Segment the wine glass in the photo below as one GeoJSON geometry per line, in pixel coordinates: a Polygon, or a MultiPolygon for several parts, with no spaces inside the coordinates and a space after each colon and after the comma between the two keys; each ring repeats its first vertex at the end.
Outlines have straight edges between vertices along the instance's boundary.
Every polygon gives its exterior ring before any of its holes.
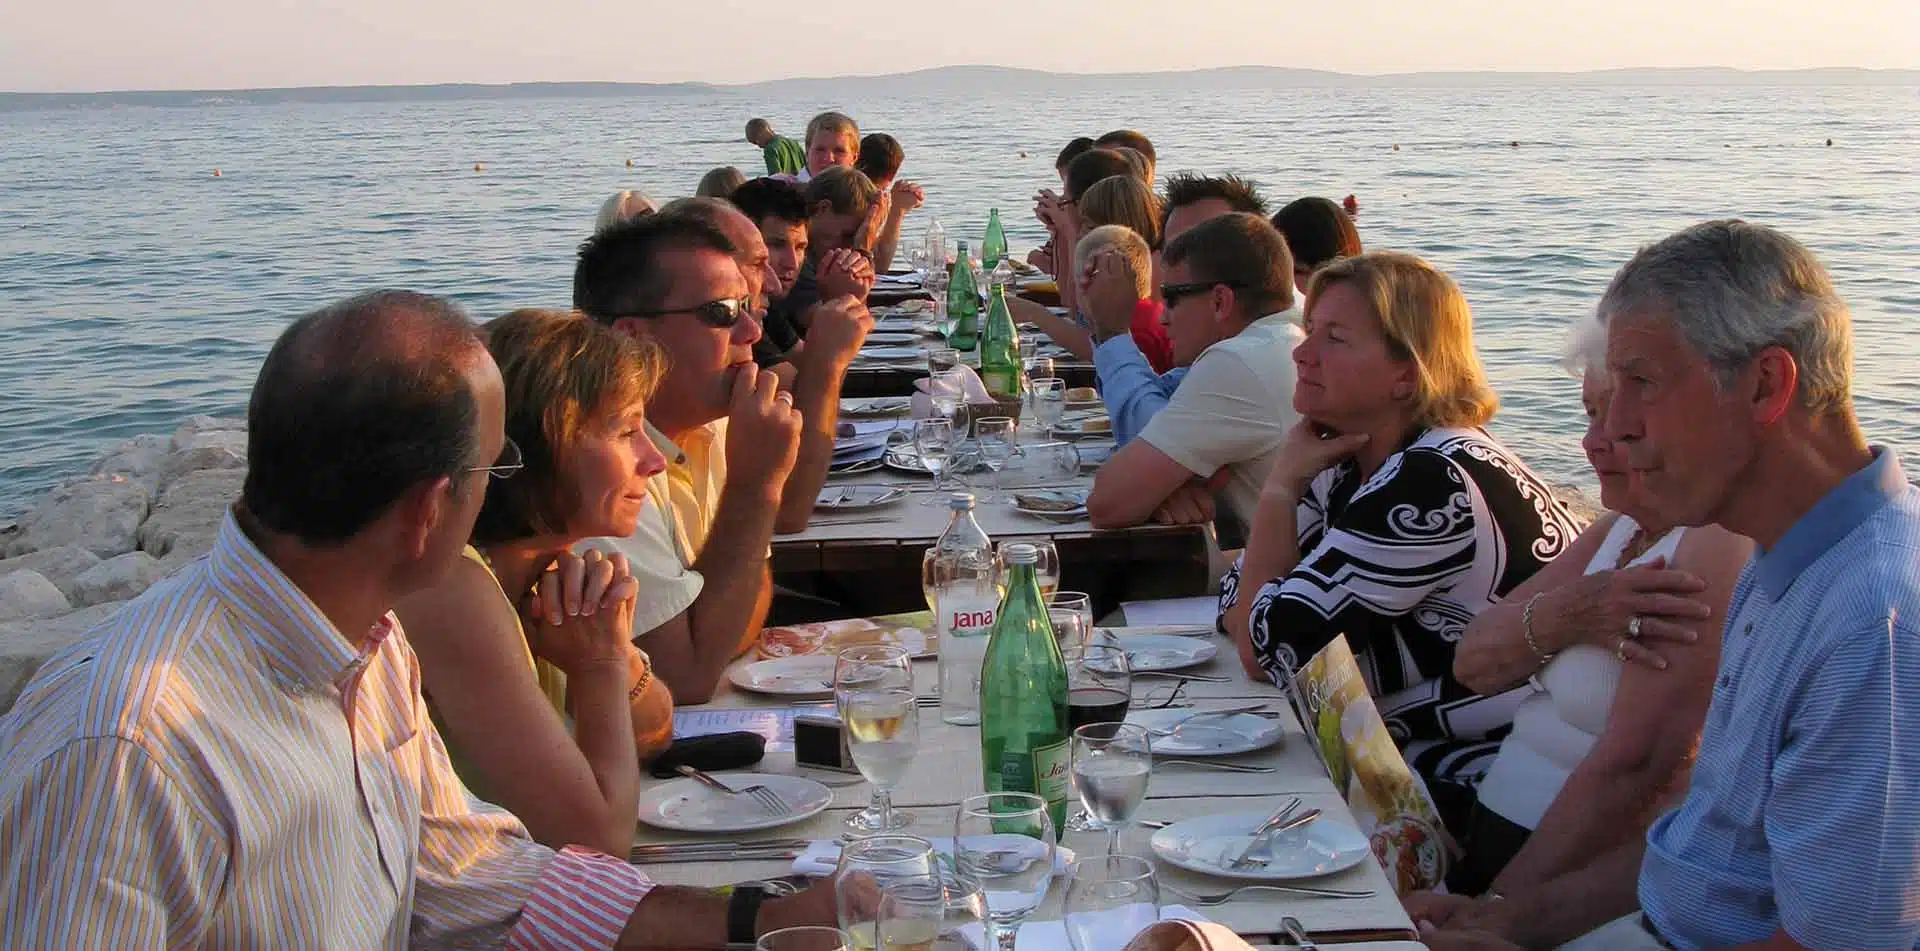
{"type": "MultiPolygon", "coordinates": [[[[1062,652],[1067,665],[1069,689],[1069,729],[1075,729],[1086,724],[1119,722],[1124,720],[1131,705],[1131,669],[1124,649],[1115,644],[1088,643],[1083,639],[1069,642],[1070,632],[1079,629],[1081,621],[1077,611],[1070,608],[1049,608],[1049,617],[1062,644],[1062,652]]],[[[1080,832],[1096,828],[1084,806],[1077,806],[1065,825],[1068,831],[1080,832]]]]}
{"type": "Polygon", "coordinates": [[[988,948],[991,921],[983,885],[976,879],[960,874],[956,866],[942,866],[941,873],[945,896],[945,909],[938,938],[932,951],[984,951],[988,948]]]}
{"type": "Polygon", "coordinates": [[[929,375],[928,393],[933,415],[953,420],[966,399],[965,370],[954,366],[929,375]]]}
{"type": "Polygon", "coordinates": [[[877,951],[925,951],[934,947],[942,928],[946,909],[946,893],[940,868],[936,866],[934,874],[926,877],[909,877],[882,888],[876,912],[877,951]]]}
{"type": "Polygon", "coordinates": [[[864,644],[841,649],[835,663],[834,684],[836,705],[846,732],[848,749],[856,767],[875,789],[868,809],[847,819],[848,827],[859,832],[884,832],[906,827],[911,819],[894,811],[889,793],[909,768],[919,741],[918,716],[910,656],[906,648],[892,644],[864,644]]]}
{"type": "Polygon", "coordinates": [[[795,926],[766,933],[759,938],[755,945],[755,951],[853,951],[852,938],[843,929],[827,926],[795,926]]]}
{"type": "Polygon", "coordinates": [[[1044,900],[1053,876],[1055,834],[1046,801],[1035,795],[1021,792],[1000,792],[969,797],[961,805],[955,824],[955,861],[959,875],[979,882],[985,891],[988,910],[1000,951],[1013,951],[1018,928],[1044,900]]]}
{"type": "Polygon", "coordinates": [[[957,349],[950,347],[937,347],[928,349],[927,353],[930,376],[937,376],[942,373],[953,370],[960,365],[960,353],[957,349]]]}
{"type": "Polygon", "coordinates": [[[1152,764],[1150,735],[1144,726],[1122,722],[1094,722],[1075,728],[1071,748],[1072,771],[1077,796],[1097,827],[1104,828],[1108,832],[1107,855],[1117,855],[1121,834],[1145,800],[1152,764]]]}
{"type": "Polygon", "coordinates": [[[1037,378],[1032,380],[1030,388],[1033,416],[1046,433],[1050,433],[1061,424],[1066,408],[1064,380],[1057,378],[1037,378]]]}
{"type": "Polygon", "coordinates": [[[1014,454],[1016,437],[1015,421],[1009,417],[986,417],[978,420],[974,431],[982,459],[994,474],[992,502],[997,503],[1002,501],[1001,472],[1006,463],[1014,454]]]}
{"type": "Polygon", "coordinates": [[[878,904],[886,889],[912,882],[938,882],[938,859],[931,843],[926,839],[907,835],[884,834],[852,839],[844,844],[832,878],[835,889],[838,923],[853,939],[855,945],[869,949],[880,948],[881,919],[878,904]]]}
{"type": "Polygon", "coordinates": [[[943,266],[928,267],[923,286],[932,299],[932,313],[935,328],[944,336],[950,331],[945,327],[947,312],[947,294],[950,281],[950,272],[943,266]]]}
{"type": "Polygon", "coordinates": [[[1069,883],[1063,903],[1063,917],[1069,942],[1074,951],[1103,951],[1123,947],[1136,935],[1159,920],[1159,889],[1151,864],[1144,859],[1132,856],[1109,855],[1076,861],[1069,873],[1069,883]]]}
{"type": "Polygon", "coordinates": [[[1061,568],[1057,547],[1051,539],[1041,538],[1023,538],[1016,542],[1002,541],[996,545],[996,583],[1004,593],[1005,585],[1005,551],[1009,544],[1023,544],[1032,546],[1036,550],[1035,574],[1043,599],[1051,595],[1058,587],[1061,568]]]}
{"type": "Polygon", "coordinates": [[[1076,608],[1068,607],[1057,607],[1049,605],[1047,609],[1049,621],[1064,661],[1070,667],[1080,659],[1087,642],[1087,630],[1082,617],[1076,608]]]}
{"type": "Polygon", "coordinates": [[[913,443],[921,463],[933,476],[933,490],[927,499],[922,500],[921,505],[946,504],[942,491],[944,473],[951,455],[954,432],[952,420],[945,416],[918,419],[914,422],[913,443]]]}

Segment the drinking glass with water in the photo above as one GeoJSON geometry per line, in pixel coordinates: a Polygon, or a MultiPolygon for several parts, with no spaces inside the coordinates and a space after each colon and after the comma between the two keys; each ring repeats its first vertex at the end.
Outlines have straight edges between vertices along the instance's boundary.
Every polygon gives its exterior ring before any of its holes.
{"type": "Polygon", "coordinates": [[[943,414],[930,418],[919,419],[914,422],[913,444],[921,463],[933,476],[933,492],[920,505],[943,504],[943,476],[950,458],[954,434],[952,420],[943,414]]]}
{"type": "Polygon", "coordinates": [[[889,792],[904,777],[918,746],[918,706],[914,690],[910,656],[906,648],[886,643],[845,647],[836,659],[834,681],[836,705],[846,733],[849,753],[861,775],[875,788],[868,809],[847,819],[849,828],[862,832],[886,832],[907,826],[911,820],[893,809],[889,792]]]}
{"type": "Polygon", "coordinates": [[[1105,829],[1108,833],[1107,854],[1118,855],[1119,837],[1145,800],[1152,767],[1150,736],[1143,726],[1121,722],[1097,722],[1078,727],[1074,732],[1071,751],[1072,772],[1077,795],[1096,827],[1105,829]]]}
{"type": "Polygon", "coordinates": [[[988,911],[1000,951],[1013,951],[1018,929],[1044,899],[1053,877],[1055,834],[1046,801],[1031,793],[1005,792],[970,797],[962,803],[955,824],[955,862],[960,875],[979,882],[984,889],[988,911]]]}
{"type": "Polygon", "coordinates": [[[1151,864],[1138,857],[1111,855],[1077,861],[1069,871],[1069,884],[1063,904],[1063,918],[1072,951],[1107,951],[1124,947],[1136,935],[1159,920],[1160,911],[1158,885],[1151,864]]]}

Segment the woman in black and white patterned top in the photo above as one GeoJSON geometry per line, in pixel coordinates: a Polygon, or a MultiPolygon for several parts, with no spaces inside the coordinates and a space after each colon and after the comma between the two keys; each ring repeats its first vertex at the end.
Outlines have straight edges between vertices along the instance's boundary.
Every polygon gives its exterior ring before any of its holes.
{"type": "Polygon", "coordinates": [[[1474,352],[1470,310],[1456,285],[1443,273],[1411,254],[1374,253],[1341,260],[1316,275],[1306,301],[1306,338],[1293,353],[1299,377],[1293,401],[1302,418],[1266,482],[1242,560],[1222,582],[1221,617],[1251,675],[1282,678],[1344,633],[1394,738],[1428,779],[1470,776],[1508,726],[1524,690],[1485,698],[1459,684],[1452,671],[1455,648],[1473,617],[1560,554],[1579,535],[1580,525],[1540,479],[1482,428],[1498,405],[1474,352]]]}

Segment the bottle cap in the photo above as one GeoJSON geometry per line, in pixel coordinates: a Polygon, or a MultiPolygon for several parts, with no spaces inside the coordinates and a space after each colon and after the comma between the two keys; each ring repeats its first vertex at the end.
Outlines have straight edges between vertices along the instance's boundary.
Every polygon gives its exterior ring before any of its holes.
{"type": "Polygon", "coordinates": [[[1038,555],[1036,546],[1025,543],[1008,543],[1002,549],[1002,559],[1009,564],[1037,564],[1038,555]]]}
{"type": "Polygon", "coordinates": [[[971,511],[975,506],[974,495],[970,492],[955,492],[950,495],[949,506],[952,511],[971,511]]]}

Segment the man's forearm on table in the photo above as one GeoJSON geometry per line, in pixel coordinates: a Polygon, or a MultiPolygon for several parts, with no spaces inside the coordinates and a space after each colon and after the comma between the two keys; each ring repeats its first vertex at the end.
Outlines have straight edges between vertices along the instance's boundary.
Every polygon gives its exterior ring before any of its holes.
{"type": "Polygon", "coordinates": [[[1639,908],[1637,885],[1647,842],[1641,835],[1583,867],[1506,899],[1513,904],[1506,918],[1512,923],[1506,936],[1527,949],[1552,949],[1639,908]]]}

